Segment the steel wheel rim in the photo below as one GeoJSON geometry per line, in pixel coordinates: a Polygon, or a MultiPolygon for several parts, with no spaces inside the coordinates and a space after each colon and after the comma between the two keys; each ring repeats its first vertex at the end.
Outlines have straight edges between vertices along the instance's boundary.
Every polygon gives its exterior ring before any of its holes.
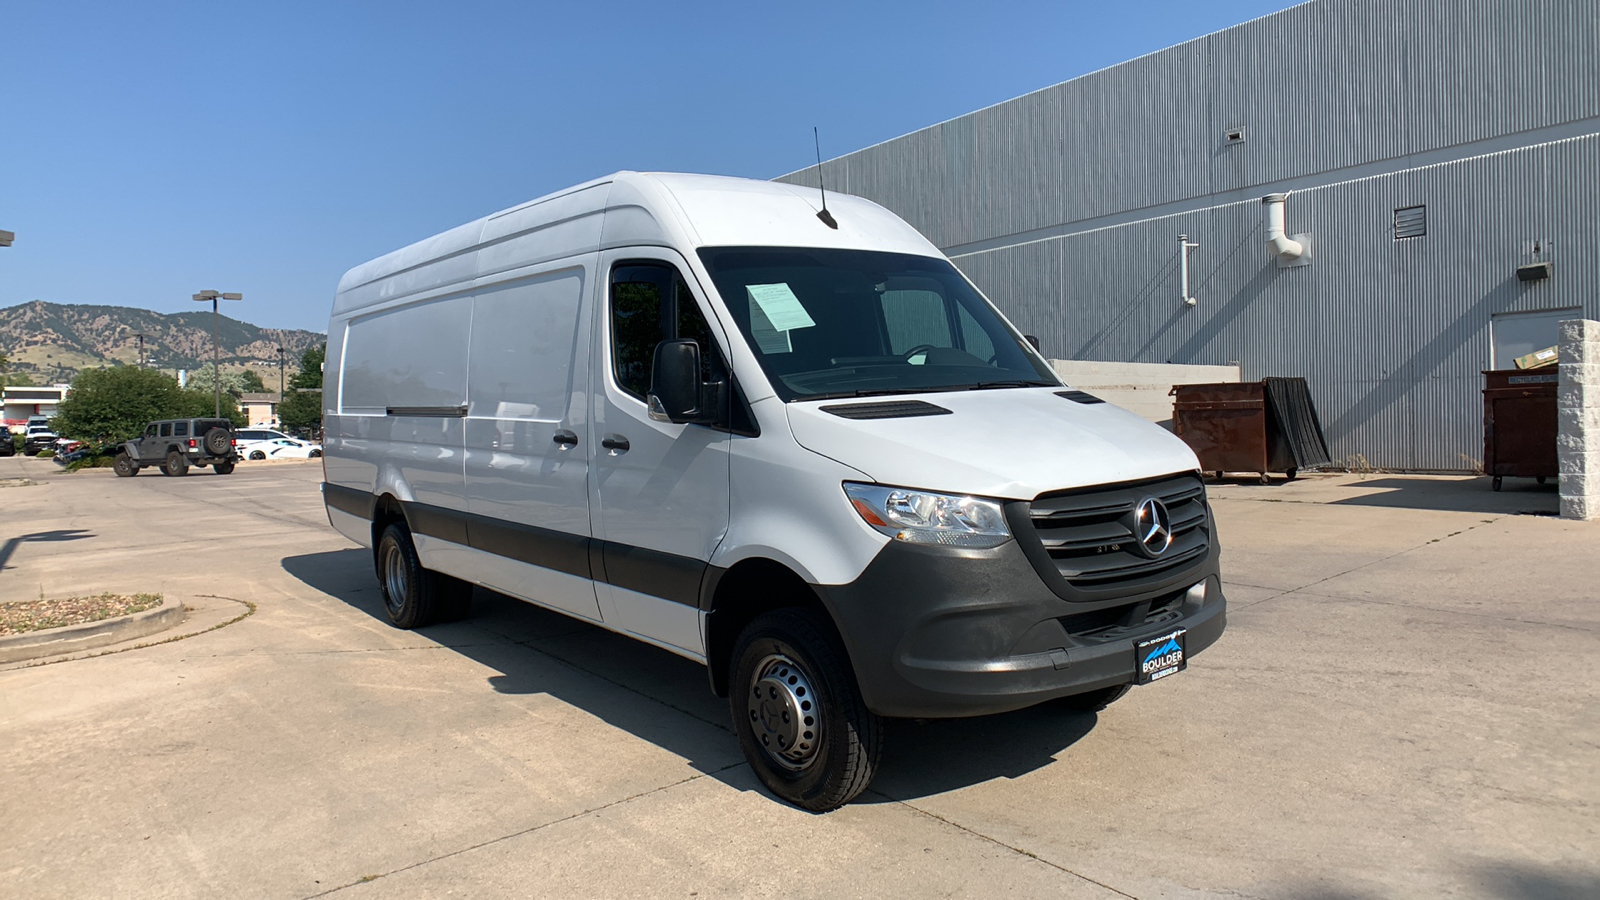
{"type": "Polygon", "coordinates": [[[385,557],[384,571],[385,575],[385,602],[390,610],[397,612],[403,607],[408,587],[408,574],[404,559],[398,548],[391,545],[385,557]]]}
{"type": "Polygon", "coordinates": [[[774,652],[764,657],[756,666],[754,683],[747,697],[747,716],[756,743],[773,763],[792,772],[802,771],[815,762],[823,739],[821,702],[809,673],[789,656],[774,652]]]}

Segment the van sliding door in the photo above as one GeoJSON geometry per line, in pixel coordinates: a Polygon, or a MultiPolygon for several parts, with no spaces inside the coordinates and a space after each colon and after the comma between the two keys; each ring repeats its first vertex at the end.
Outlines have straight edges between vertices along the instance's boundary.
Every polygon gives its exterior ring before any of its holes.
{"type": "Polygon", "coordinates": [[[465,471],[470,517],[468,526],[478,579],[513,595],[591,619],[600,618],[589,562],[590,527],[586,407],[589,334],[584,298],[592,293],[592,256],[573,264],[484,288],[474,295],[466,431],[465,471]]]}

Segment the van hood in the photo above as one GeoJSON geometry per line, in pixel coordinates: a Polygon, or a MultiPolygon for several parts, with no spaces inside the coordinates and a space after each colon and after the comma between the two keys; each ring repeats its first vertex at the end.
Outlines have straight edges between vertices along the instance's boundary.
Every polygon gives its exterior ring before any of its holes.
{"type": "Polygon", "coordinates": [[[1019,388],[787,403],[786,408],[793,435],[801,446],[861,471],[878,483],[944,492],[1026,500],[1050,491],[1143,479],[1199,469],[1198,460],[1188,446],[1170,432],[1110,403],[1080,403],[1058,395],[1059,388],[1019,388]],[[840,406],[901,403],[919,400],[951,411],[947,414],[886,418],[852,419],[835,414],[840,406]]]}

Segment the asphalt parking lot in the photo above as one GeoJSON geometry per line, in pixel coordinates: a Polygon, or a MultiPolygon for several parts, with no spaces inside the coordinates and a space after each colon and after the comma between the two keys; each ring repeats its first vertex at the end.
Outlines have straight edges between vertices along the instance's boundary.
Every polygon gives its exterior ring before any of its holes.
{"type": "Polygon", "coordinates": [[[819,817],[774,802],[756,785],[699,666],[575,621],[480,591],[474,619],[408,634],[385,624],[369,555],[331,531],[321,510],[318,463],[243,464],[233,476],[113,478],[107,470],[66,475],[46,461],[0,458],[7,531],[0,549],[0,602],[101,591],[157,591],[194,608],[171,642],[40,665],[0,665],[0,882],[7,897],[730,897],[1371,898],[1404,897],[1562,898],[1600,896],[1600,640],[1600,527],[1554,519],[1555,491],[1509,480],[1499,495],[1483,479],[1317,476],[1286,485],[1221,485],[1212,490],[1224,544],[1230,630],[1182,674],[1143,688],[1096,716],[1042,707],[987,719],[890,723],[885,761],[870,793],[845,809],[819,817]]]}

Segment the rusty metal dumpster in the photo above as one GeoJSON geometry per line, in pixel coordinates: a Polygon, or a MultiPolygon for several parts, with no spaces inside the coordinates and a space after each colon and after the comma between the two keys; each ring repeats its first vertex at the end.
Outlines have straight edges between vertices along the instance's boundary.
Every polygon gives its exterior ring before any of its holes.
{"type": "Polygon", "coordinates": [[[1254,472],[1267,484],[1269,472],[1283,472],[1292,480],[1301,469],[1329,462],[1323,434],[1303,378],[1270,378],[1265,381],[1182,385],[1174,386],[1174,432],[1194,450],[1202,468],[1219,478],[1226,472],[1254,472]]]}
{"type": "Polygon", "coordinates": [[[1557,453],[1558,414],[1557,405],[1558,372],[1555,367],[1531,370],[1493,370],[1484,372],[1484,473],[1493,477],[1492,486],[1495,491],[1501,490],[1503,477],[1533,477],[1540,483],[1558,474],[1557,453]]]}

